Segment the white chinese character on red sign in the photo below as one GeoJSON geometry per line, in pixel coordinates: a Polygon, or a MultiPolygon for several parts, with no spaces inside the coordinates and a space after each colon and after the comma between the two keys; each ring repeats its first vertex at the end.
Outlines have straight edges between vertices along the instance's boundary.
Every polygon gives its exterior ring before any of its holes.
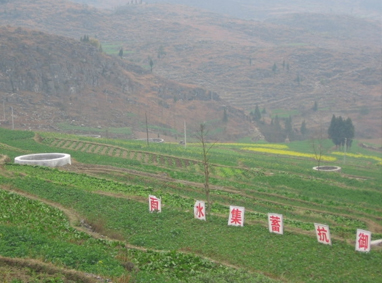
{"type": "Polygon", "coordinates": [[[161,199],[156,197],[152,195],[149,195],[149,211],[152,212],[161,212],[161,199]]]}
{"type": "Polygon", "coordinates": [[[202,220],[206,220],[205,211],[205,202],[201,201],[196,201],[195,205],[194,206],[194,214],[195,218],[202,220]]]}
{"type": "Polygon", "coordinates": [[[239,226],[243,226],[244,222],[244,207],[230,206],[230,214],[229,216],[228,225],[239,226]]]}
{"type": "Polygon", "coordinates": [[[357,229],[356,248],[357,251],[368,252],[370,251],[371,231],[366,231],[361,229],[357,229]]]}
{"type": "Polygon", "coordinates": [[[279,234],[283,234],[283,217],[281,214],[269,213],[268,214],[268,220],[269,232],[279,234]]]}
{"type": "Polygon", "coordinates": [[[319,224],[315,223],[315,229],[318,242],[331,245],[331,239],[330,235],[329,226],[327,225],[319,224]]]}

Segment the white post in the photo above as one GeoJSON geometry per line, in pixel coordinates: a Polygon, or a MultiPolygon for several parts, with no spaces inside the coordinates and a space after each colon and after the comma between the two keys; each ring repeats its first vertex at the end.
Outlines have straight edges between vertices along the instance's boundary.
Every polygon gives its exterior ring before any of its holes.
{"type": "Polygon", "coordinates": [[[13,108],[11,105],[11,116],[12,126],[12,130],[14,130],[14,119],[13,112],[13,108]]]}

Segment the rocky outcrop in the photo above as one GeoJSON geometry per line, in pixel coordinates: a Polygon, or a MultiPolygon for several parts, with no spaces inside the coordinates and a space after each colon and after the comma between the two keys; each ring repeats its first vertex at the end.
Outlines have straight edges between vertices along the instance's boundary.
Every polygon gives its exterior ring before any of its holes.
{"type": "MultiPolygon", "coordinates": [[[[99,87],[106,82],[111,83],[120,89],[122,92],[127,93],[133,89],[134,85],[124,73],[126,69],[123,63],[119,62],[116,58],[112,58],[103,54],[95,47],[89,44],[57,36],[49,36],[41,32],[33,31],[29,31],[20,28],[14,29],[6,29],[2,28],[1,33],[2,40],[6,41],[6,44],[2,43],[0,47],[0,91],[5,92],[13,92],[26,91],[38,93],[42,93],[46,95],[69,95],[79,93],[87,87],[99,87]],[[34,44],[29,44],[31,39],[34,44]]],[[[145,72],[142,68],[141,72],[145,72]]]]}

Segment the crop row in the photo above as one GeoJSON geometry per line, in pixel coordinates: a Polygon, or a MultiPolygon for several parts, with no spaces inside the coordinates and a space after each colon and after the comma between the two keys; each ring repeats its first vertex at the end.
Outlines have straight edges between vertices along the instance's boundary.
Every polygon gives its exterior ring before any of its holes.
{"type": "MultiPolygon", "coordinates": [[[[106,155],[111,157],[127,159],[137,161],[144,164],[149,164],[166,168],[172,168],[178,170],[187,170],[198,174],[202,174],[202,165],[200,161],[193,160],[189,159],[177,158],[171,156],[144,151],[128,150],[124,148],[120,147],[80,141],[76,140],[62,139],[46,139],[45,142],[51,146],[66,149],[100,155],[106,155]]],[[[219,166],[215,165],[211,167],[211,175],[222,178],[240,178],[247,179],[254,176],[254,171],[241,168],[225,166],[219,166]]]]}
{"type": "MultiPolygon", "coordinates": [[[[37,167],[14,165],[12,166],[7,166],[7,169],[17,172],[27,173],[30,177],[28,178],[30,183],[34,183],[36,178],[44,181],[48,180],[53,183],[67,186],[71,186],[82,190],[93,191],[100,191],[118,193],[122,193],[126,195],[132,195],[141,197],[142,202],[146,200],[149,194],[156,194],[162,197],[165,205],[180,209],[192,209],[194,200],[204,198],[204,195],[201,189],[193,188],[183,188],[178,187],[174,190],[165,186],[161,189],[134,184],[126,184],[115,181],[88,176],[84,174],[79,174],[42,167],[37,167]]],[[[327,212],[317,212],[313,213],[307,208],[297,208],[272,201],[264,200],[248,195],[220,190],[213,190],[210,195],[213,196],[214,204],[212,208],[212,212],[223,216],[227,213],[228,207],[234,201],[236,205],[245,206],[247,210],[245,218],[249,221],[260,221],[266,223],[267,212],[275,212],[283,214],[287,217],[286,222],[293,226],[307,231],[311,230],[311,224],[308,222],[320,222],[325,221],[341,227],[334,227],[331,231],[347,231],[350,233],[357,228],[367,228],[365,223],[357,219],[327,212]]]]}
{"type": "Polygon", "coordinates": [[[313,282],[331,281],[362,282],[376,282],[381,275],[378,262],[382,260],[380,252],[359,255],[354,252],[354,248],[341,241],[333,241],[333,246],[317,245],[315,238],[287,232],[281,237],[277,235],[271,235],[264,227],[256,225],[246,225],[240,228],[227,226],[227,219],[210,215],[207,223],[190,218],[189,213],[174,209],[170,206],[159,214],[149,214],[147,203],[96,194],[68,186],[62,186],[57,184],[31,178],[19,178],[12,185],[43,198],[60,203],[65,206],[71,207],[89,219],[103,219],[107,228],[121,233],[132,244],[152,248],[170,250],[186,250],[229,262],[251,270],[263,270],[278,276],[287,275],[288,279],[294,281],[303,281],[307,278],[313,282]],[[361,270],[361,280],[356,274],[356,270],[361,270]]]}
{"type": "Polygon", "coordinates": [[[168,281],[171,277],[175,282],[182,281],[202,282],[210,277],[223,276],[242,278],[244,282],[275,282],[261,275],[252,276],[247,273],[234,270],[190,254],[185,254],[174,251],[170,252],[144,251],[123,248],[124,244],[117,241],[97,240],[71,227],[65,215],[59,210],[38,201],[29,199],[12,192],[0,190],[0,217],[0,252],[3,256],[41,258],[45,261],[84,271],[111,276],[120,276],[126,272],[123,267],[127,263],[118,259],[131,260],[130,266],[142,271],[141,277],[149,277],[159,279],[161,274],[165,275],[162,281],[168,281]],[[156,275],[146,275],[151,273],[156,275]]]}

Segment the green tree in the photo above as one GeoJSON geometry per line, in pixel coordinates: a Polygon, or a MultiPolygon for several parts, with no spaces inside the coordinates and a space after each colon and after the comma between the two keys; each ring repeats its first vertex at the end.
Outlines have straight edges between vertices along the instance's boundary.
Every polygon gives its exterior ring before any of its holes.
{"type": "Polygon", "coordinates": [[[122,47],[119,51],[118,57],[119,56],[121,58],[123,58],[123,54],[124,52],[122,47]]]}
{"type": "Polygon", "coordinates": [[[256,105],[255,110],[252,110],[250,113],[250,114],[252,117],[254,121],[260,121],[261,119],[261,113],[257,104],[256,105]]]}
{"type": "Polygon", "coordinates": [[[150,68],[151,72],[152,72],[154,64],[154,63],[151,57],[148,57],[149,61],[150,68]]]}
{"type": "Polygon", "coordinates": [[[288,136],[290,141],[294,140],[294,134],[292,121],[292,117],[290,115],[287,119],[286,117],[285,124],[285,132],[287,136],[288,136]]]}
{"type": "Polygon", "coordinates": [[[284,142],[286,138],[285,130],[281,127],[279,119],[277,115],[274,119],[272,119],[270,124],[263,123],[259,123],[258,126],[261,132],[264,136],[267,141],[270,142],[275,143],[284,142]]]}
{"type": "Polygon", "coordinates": [[[157,58],[159,59],[165,56],[166,54],[166,53],[163,46],[161,45],[158,50],[157,58]]]}
{"type": "Polygon", "coordinates": [[[307,129],[305,120],[303,120],[301,124],[300,131],[300,133],[304,136],[306,135],[308,130],[307,129]]]}
{"type": "Polygon", "coordinates": [[[88,42],[93,46],[97,48],[98,50],[100,45],[100,44],[98,39],[94,38],[90,38],[88,42]]]}
{"type": "Polygon", "coordinates": [[[318,109],[318,105],[317,101],[315,101],[313,106],[312,109],[313,111],[317,111],[318,109]]]}
{"type": "Polygon", "coordinates": [[[301,80],[300,75],[298,74],[295,80],[298,84],[299,86],[301,82],[301,80]]]}
{"type": "Polygon", "coordinates": [[[334,143],[336,144],[333,139],[334,139],[334,138],[336,134],[337,129],[336,118],[334,114],[333,114],[330,125],[328,129],[328,134],[329,138],[331,138],[333,142],[334,143]]]}
{"type": "Polygon", "coordinates": [[[351,147],[355,132],[355,128],[353,124],[351,119],[349,118],[347,118],[344,122],[345,141],[345,146],[347,147],[351,147]]]}
{"type": "Polygon", "coordinates": [[[226,108],[224,108],[223,117],[222,121],[225,123],[229,122],[228,121],[228,117],[226,108]]]}
{"type": "Polygon", "coordinates": [[[279,129],[281,129],[280,120],[278,116],[279,115],[276,115],[274,121],[274,126],[279,129]]]}
{"type": "Polygon", "coordinates": [[[83,39],[82,36],[80,40],[80,41],[85,42],[89,42],[89,36],[88,35],[84,35],[83,39]]]}
{"type": "Polygon", "coordinates": [[[275,73],[277,72],[277,66],[275,62],[272,68],[272,72],[275,73]]]}
{"type": "Polygon", "coordinates": [[[352,143],[352,139],[354,138],[355,130],[355,128],[350,118],[343,120],[341,116],[337,117],[336,118],[333,114],[330,125],[328,129],[328,135],[329,137],[336,146],[342,146],[347,145],[345,146],[350,147],[352,143]]]}

